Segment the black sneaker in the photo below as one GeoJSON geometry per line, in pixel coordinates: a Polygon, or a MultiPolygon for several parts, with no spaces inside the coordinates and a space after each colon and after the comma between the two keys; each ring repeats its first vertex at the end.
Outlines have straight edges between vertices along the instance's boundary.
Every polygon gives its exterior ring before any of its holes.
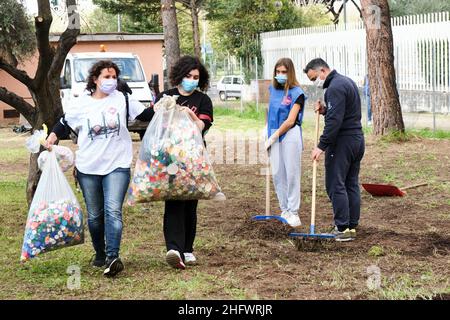
{"type": "Polygon", "coordinates": [[[122,271],[123,271],[124,267],[124,266],[120,258],[118,257],[111,259],[106,258],[106,267],[103,274],[108,277],[113,277],[122,271]]]}
{"type": "Polygon", "coordinates": [[[106,256],[101,256],[97,254],[94,254],[91,259],[90,262],[90,264],[91,266],[100,268],[105,266],[106,264],[106,256]]]}

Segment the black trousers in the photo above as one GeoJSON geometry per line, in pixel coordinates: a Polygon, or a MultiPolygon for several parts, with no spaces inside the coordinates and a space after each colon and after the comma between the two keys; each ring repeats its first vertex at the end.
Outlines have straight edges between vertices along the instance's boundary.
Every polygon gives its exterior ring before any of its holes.
{"type": "Polygon", "coordinates": [[[183,253],[187,252],[192,253],[193,251],[193,245],[196,233],[197,215],[197,210],[198,200],[191,200],[187,201],[165,201],[165,207],[163,227],[167,251],[172,249],[179,251],[182,258],[184,259],[183,253]]]}
{"type": "Polygon", "coordinates": [[[359,180],[360,163],[363,157],[365,149],[364,135],[352,135],[350,136],[339,136],[335,145],[327,149],[325,157],[325,176],[327,193],[332,203],[335,223],[340,232],[348,228],[354,228],[358,225],[360,217],[360,206],[361,202],[359,180]]]}

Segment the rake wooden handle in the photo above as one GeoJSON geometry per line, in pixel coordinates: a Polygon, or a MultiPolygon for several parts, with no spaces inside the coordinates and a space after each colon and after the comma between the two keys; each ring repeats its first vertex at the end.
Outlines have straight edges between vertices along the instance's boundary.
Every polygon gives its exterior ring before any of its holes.
{"type": "MultiPolygon", "coordinates": [[[[312,194],[311,215],[311,225],[315,227],[315,222],[316,202],[316,183],[317,169],[317,165],[318,161],[317,160],[313,160],[313,173],[312,190],[312,194]]],[[[319,129],[320,115],[319,111],[316,112],[315,131],[315,147],[317,146],[319,139],[319,129]]]]}
{"type": "Polygon", "coordinates": [[[418,184],[407,186],[399,189],[404,190],[405,190],[414,188],[422,186],[428,185],[428,183],[419,183],[421,184],[418,184]]]}
{"type": "MultiPolygon", "coordinates": [[[[268,160],[267,164],[266,181],[266,202],[265,206],[266,212],[266,216],[267,216],[271,215],[270,210],[270,179],[271,171],[270,156],[270,152],[268,149],[267,154],[268,160]]],[[[268,126],[268,107],[265,111],[265,117],[266,123],[268,126]]]]}
{"type": "Polygon", "coordinates": [[[270,213],[270,164],[269,162],[266,174],[266,216],[272,215],[270,213]]]}

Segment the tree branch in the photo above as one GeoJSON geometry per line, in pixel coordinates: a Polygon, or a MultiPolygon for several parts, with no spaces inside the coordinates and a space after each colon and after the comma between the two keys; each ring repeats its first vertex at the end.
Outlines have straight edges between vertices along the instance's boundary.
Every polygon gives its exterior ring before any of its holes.
{"type": "MultiPolygon", "coordinates": [[[[332,1],[327,1],[327,3],[325,5],[328,10],[325,14],[331,13],[333,16],[333,23],[336,24],[337,24],[339,20],[340,10],[339,13],[337,13],[334,8],[335,0],[330,0],[332,1]]],[[[342,7],[341,8],[342,10],[342,7]]]]}
{"type": "Polygon", "coordinates": [[[13,67],[17,67],[18,63],[18,61],[11,48],[10,47],[4,48],[6,47],[1,48],[0,46],[0,56],[4,61],[5,62],[9,64],[13,67]]]}
{"type": "Polygon", "coordinates": [[[32,83],[32,80],[25,71],[17,69],[17,68],[12,65],[8,63],[2,58],[0,56],[0,69],[4,70],[5,71],[14,78],[22,83],[28,87],[30,87],[32,83]]]}
{"type": "Polygon", "coordinates": [[[68,53],[71,49],[77,42],[77,37],[80,33],[80,18],[79,13],[75,11],[76,5],[76,0],[67,0],[66,3],[68,14],[68,25],[66,29],[60,37],[58,43],[57,47],[48,75],[49,79],[58,78],[64,63],[65,59],[68,53]]]}
{"type": "Polygon", "coordinates": [[[351,0],[355,7],[356,7],[360,14],[360,18],[362,19],[363,18],[361,9],[354,0],[351,0]]]}
{"type": "Polygon", "coordinates": [[[0,87],[0,100],[6,103],[15,109],[24,116],[31,125],[33,126],[36,112],[36,109],[32,105],[25,101],[25,99],[12,92],[8,90],[4,87],[0,87]]]}

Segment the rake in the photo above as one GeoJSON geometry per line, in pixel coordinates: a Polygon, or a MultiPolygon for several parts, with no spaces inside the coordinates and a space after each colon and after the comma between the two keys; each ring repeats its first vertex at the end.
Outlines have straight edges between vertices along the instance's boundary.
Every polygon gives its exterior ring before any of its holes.
{"type": "MultiPolygon", "coordinates": [[[[305,240],[312,239],[318,240],[323,239],[334,239],[335,235],[327,233],[315,233],[315,225],[316,203],[316,185],[317,167],[318,161],[314,159],[313,164],[313,170],[312,193],[311,217],[310,233],[299,233],[295,232],[289,233],[289,237],[297,238],[305,240]]],[[[315,145],[317,146],[319,138],[319,125],[320,115],[317,110],[315,129],[315,145]]]]}
{"type": "Polygon", "coordinates": [[[277,220],[283,223],[284,224],[288,224],[288,221],[284,218],[278,215],[272,215],[270,211],[270,165],[269,165],[267,174],[266,175],[266,196],[265,211],[265,215],[256,215],[251,218],[252,220],[257,221],[264,221],[277,220]]]}

